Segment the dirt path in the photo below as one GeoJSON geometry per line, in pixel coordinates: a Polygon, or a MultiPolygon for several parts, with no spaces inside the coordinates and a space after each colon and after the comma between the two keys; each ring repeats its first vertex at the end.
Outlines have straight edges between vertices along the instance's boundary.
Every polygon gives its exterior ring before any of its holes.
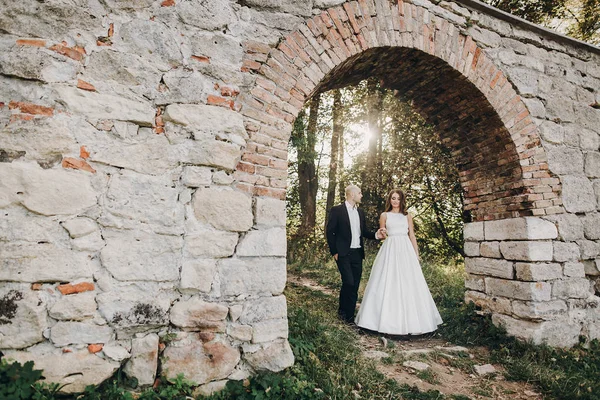
{"type": "MultiPolygon", "coordinates": [[[[489,352],[484,347],[461,347],[437,338],[417,337],[403,337],[384,335],[373,332],[359,331],[359,344],[363,350],[363,356],[374,361],[378,370],[386,376],[401,383],[416,386],[422,391],[437,390],[446,395],[461,395],[471,399],[507,399],[516,400],[527,399],[532,400],[543,399],[532,386],[521,382],[510,382],[505,380],[502,366],[489,364],[489,352]]],[[[336,292],[302,276],[287,274],[289,282],[337,297],[336,292]]]]}

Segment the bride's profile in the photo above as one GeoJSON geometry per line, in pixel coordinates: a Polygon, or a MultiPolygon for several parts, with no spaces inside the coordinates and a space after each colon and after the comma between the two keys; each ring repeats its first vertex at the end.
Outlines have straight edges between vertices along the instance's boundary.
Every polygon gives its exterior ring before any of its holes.
{"type": "Polygon", "coordinates": [[[399,189],[392,189],[387,197],[385,210],[380,217],[380,228],[385,228],[387,236],[376,257],[355,322],[357,326],[370,330],[393,335],[423,334],[434,331],[442,322],[441,318],[422,273],[412,217],[406,210],[405,194],[399,189]]]}

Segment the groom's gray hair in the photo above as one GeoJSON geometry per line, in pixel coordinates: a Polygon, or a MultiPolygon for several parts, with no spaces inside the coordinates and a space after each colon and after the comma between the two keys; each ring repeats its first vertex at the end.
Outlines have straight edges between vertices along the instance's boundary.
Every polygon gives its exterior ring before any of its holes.
{"type": "Polygon", "coordinates": [[[356,191],[360,191],[360,188],[357,186],[353,184],[349,185],[345,188],[345,197],[348,198],[351,192],[356,191]]]}

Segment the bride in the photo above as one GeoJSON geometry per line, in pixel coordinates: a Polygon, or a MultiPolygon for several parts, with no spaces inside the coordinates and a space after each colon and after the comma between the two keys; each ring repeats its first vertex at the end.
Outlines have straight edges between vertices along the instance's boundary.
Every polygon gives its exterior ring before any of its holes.
{"type": "Polygon", "coordinates": [[[406,210],[404,193],[397,188],[388,193],[385,210],[380,216],[380,228],[386,228],[388,236],[377,254],[358,314],[355,321],[357,326],[370,330],[393,335],[422,334],[434,331],[442,321],[422,273],[418,255],[418,248],[415,236],[412,217],[406,210]]]}

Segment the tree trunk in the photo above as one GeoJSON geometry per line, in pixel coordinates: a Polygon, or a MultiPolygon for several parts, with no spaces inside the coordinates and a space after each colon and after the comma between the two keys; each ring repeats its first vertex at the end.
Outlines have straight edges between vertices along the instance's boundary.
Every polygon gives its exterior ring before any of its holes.
{"type": "Polygon", "coordinates": [[[316,198],[318,186],[318,180],[316,174],[315,160],[316,156],[315,148],[318,117],[318,111],[320,103],[320,95],[316,95],[310,102],[310,110],[308,124],[305,133],[305,139],[302,145],[298,147],[298,171],[299,193],[301,212],[301,225],[299,230],[303,236],[314,232],[316,221],[316,198]]]}
{"type": "Polygon", "coordinates": [[[342,133],[339,137],[339,146],[338,165],[339,177],[340,175],[339,184],[339,198],[344,201],[345,198],[345,187],[348,185],[344,177],[344,160],[345,144],[343,130],[342,133]]]}
{"type": "Polygon", "coordinates": [[[328,189],[326,203],[326,210],[325,227],[329,217],[329,211],[335,202],[335,198],[337,182],[337,172],[339,156],[340,139],[343,135],[343,131],[344,127],[342,122],[343,116],[343,113],[340,89],[336,89],[333,93],[333,125],[331,141],[331,150],[329,171],[328,180],[328,189]]]}
{"type": "Polygon", "coordinates": [[[431,199],[432,208],[433,208],[440,231],[444,239],[449,246],[459,254],[464,257],[465,256],[464,249],[455,241],[449,236],[441,215],[441,211],[435,197],[433,193],[431,182],[428,175],[426,179],[427,188],[431,199]]]}

